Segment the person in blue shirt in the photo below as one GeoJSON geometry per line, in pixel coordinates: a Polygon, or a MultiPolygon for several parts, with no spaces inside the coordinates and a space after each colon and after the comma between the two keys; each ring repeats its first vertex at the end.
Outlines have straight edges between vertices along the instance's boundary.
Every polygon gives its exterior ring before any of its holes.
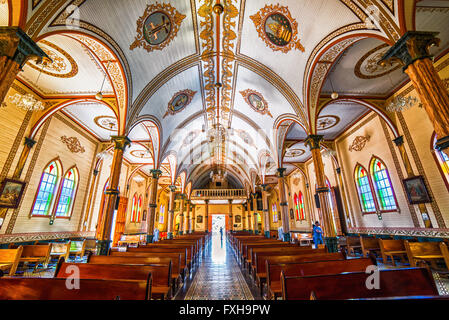
{"type": "Polygon", "coordinates": [[[319,244],[323,244],[323,240],[322,233],[323,232],[318,221],[316,221],[314,226],[313,227],[313,239],[315,246],[316,249],[318,245],[319,244]]]}

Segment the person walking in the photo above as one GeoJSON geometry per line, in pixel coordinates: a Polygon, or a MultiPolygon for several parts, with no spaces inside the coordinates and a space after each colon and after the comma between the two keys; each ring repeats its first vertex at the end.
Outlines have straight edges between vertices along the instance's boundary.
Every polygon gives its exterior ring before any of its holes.
{"type": "Polygon", "coordinates": [[[220,236],[222,242],[223,239],[223,227],[220,227],[220,236]]]}
{"type": "Polygon", "coordinates": [[[322,230],[318,221],[316,221],[314,226],[313,227],[313,239],[315,246],[317,249],[319,244],[323,244],[322,230]]]}

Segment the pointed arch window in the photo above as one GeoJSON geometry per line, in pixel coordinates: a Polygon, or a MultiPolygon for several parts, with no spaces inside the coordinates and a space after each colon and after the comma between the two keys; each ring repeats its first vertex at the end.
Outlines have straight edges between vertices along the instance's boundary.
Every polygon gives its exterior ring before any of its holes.
{"type": "Polygon", "coordinates": [[[63,179],[57,207],[56,206],[56,210],[55,217],[70,217],[72,210],[77,188],[78,182],[78,173],[76,168],[71,168],[66,174],[63,179]]]}
{"type": "Polygon", "coordinates": [[[138,203],[137,194],[134,194],[132,202],[131,218],[131,222],[135,222],[136,221],[137,211],[138,203]]]}
{"type": "Polygon", "coordinates": [[[364,167],[357,164],[355,172],[355,180],[357,187],[362,212],[367,213],[372,213],[376,211],[376,207],[368,173],[364,167]]]}
{"type": "Polygon", "coordinates": [[[432,144],[433,149],[433,153],[438,165],[439,170],[442,175],[447,188],[448,188],[449,191],[449,156],[445,153],[436,149],[437,138],[436,134],[434,134],[432,144]]]}
{"type": "Polygon", "coordinates": [[[138,199],[137,209],[137,213],[136,222],[140,222],[142,217],[142,195],[140,195],[138,199]]]}
{"type": "Polygon", "coordinates": [[[51,216],[53,205],[55,201],[57,189],[59,183],[61,170],[61,165],[58,160],[54,160],[47,165],[42,174],[38,189],[32,209],[31,214],[33,216],[51,216]]]}
{"type": "Polygon", "coordinates": [[[381,211],[389,211],[397,209],[397,204],[393,188],[391,182],[387,167],[385,165],[381,160],[377,158],[373,158],[371,162],[371,174],[374,182],[374,186],[376,191],[376,198],[378,206],[381,211]]]}

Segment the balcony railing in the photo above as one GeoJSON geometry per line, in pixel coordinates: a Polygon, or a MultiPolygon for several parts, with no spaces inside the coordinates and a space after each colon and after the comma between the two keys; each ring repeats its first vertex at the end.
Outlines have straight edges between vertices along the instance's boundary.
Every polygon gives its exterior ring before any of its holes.
{"type": "Polygon", "coordinates": [[[246,190],[242,189],[197,189],[193,190],[191,195],[191,199],[246,199],[247,197],[246,190]]]}

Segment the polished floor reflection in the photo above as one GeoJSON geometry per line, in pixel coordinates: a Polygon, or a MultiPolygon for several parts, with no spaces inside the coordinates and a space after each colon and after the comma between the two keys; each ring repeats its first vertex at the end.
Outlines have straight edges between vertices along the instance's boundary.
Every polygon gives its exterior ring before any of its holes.
{"type": "Polygon", "coordinates": [[[205,252],[203,260],[185,296],[184,300],[255,300],[245,279],[242,274],[233,254],[231,249],[227,244],[225,234],[222,239],[219,233],[214,233],[212,237],[211,243],[205,252]]]}

